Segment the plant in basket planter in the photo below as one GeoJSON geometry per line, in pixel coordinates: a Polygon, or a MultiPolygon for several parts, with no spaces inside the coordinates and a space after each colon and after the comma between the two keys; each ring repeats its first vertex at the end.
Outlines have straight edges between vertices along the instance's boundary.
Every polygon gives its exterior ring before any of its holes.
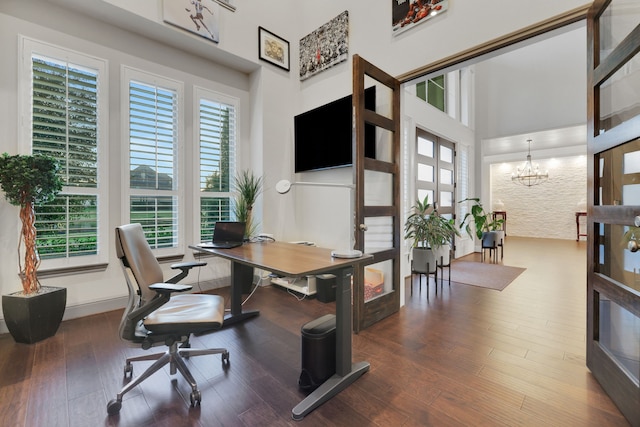
{"type": "Polygon", "coordinates": [[[9,155],[5,152],[0,159],[0,185],[8,202],[20,208],[19,214],[22,224],[18,246],[18,258],[19,276],[24,290],[8,295],[2,295],[3,315],[8,328],[15,340],[21,342],[32,343],[54,335],[62,319],[66,302],[66,288],[41,287],[36,273],[40,263],[36,245],[35,206],[51,201],[61,191],[63,183],[58,174],[59,164],[54,158],[41,155],[9,155]],[[62,305],[61,311],[57,306],[62,305]],[[38,322],[43,323],[39,327],[38,322]]]}
{"type": "Polygon", "coordinates": [[[448,265],[450,249],[450,244],[454,236],[460,236],[453,219],[447,219],[439,214],[435,205],[430,204],[427,196],[422,201],[418,199],[412,208],[412,212],[405,222],[405,239],[412,241],[412,271],[426,273],[433,273],[436,268],[436,260],[448,265]]]}

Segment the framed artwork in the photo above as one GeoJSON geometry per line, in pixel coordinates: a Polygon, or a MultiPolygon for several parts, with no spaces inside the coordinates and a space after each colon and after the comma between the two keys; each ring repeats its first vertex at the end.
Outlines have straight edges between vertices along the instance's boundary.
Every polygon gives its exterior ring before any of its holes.
{"type": "Polygon", "coordinates": [[[394,36],[402,33],[433,18],[448,9],[449,4],[449,0],[391,0],[392,4],[392,31],[394,36]]]}
{"type": "Polygon", "coordinates": [[[304,80],[339,63],[347,60],[348,56],[348,11],[345,11],[338,16],[301,39],[300,42],[300,80],[304,80]]]}
{"type": "Polygon", "coordinates": [[[290,49],[289,42],[261,27],[259,27],[258,35],[259,53],[259,57],[260,59],[271,63],[279,67],[289,71],[290,67],[290,49]]]}
{"type": "Polygon", "coordinates": [[[163,18],[164,22],[191,32],[215,42],[219,42],[219,4],[213,0],[163,0],[163,18]]]}

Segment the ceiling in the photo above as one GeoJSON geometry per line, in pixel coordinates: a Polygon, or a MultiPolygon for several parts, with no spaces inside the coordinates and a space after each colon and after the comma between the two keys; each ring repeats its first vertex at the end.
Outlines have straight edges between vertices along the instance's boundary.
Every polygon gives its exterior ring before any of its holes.
{"type": "MultiPolygon", "coordinates": [[[[544,63],[552,63],[566,69],[576,70],[575,53],[577,49],[584,49],[586,37],[586,23],[583,21],[520,44],[514,45],[505,52],[501,52],[485,60],[494,62],[509,69],[523,69],[523,67],[544,67],[544,63]]],[[[585,114],[585,124],[570,124],[566,127],[486,139],[482,139],[482,149],[483,155],[487,156],[511,153],[522,153],[528,150],[528,139],[534,140],[531,147],[532,151],[557,149],[563,147],[586,147],[587,134],[586,125],[586,111],[585,114]]]]}

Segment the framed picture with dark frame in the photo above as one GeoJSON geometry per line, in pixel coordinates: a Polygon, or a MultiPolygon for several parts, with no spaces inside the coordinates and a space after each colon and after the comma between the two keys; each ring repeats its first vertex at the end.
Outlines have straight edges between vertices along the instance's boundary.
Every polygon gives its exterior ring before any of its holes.
{"type": "Polygon", "coordinates": [[[259,58],[288,71],[290,70],[290,49],[289,42],[267,30],[262,27],[259,27],[259,58]]]}

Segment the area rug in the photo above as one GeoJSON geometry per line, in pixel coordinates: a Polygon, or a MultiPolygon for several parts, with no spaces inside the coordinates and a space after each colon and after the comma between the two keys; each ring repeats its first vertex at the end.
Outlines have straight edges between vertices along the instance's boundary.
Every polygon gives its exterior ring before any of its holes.
{"type": "Polygon", "coordinates": [[[451,267],[451,281],[462,284],[475,286],[497,290],[503,290],[526,269],[524,268],[487,263],[464,261],[453,261],[451,267]]]}

